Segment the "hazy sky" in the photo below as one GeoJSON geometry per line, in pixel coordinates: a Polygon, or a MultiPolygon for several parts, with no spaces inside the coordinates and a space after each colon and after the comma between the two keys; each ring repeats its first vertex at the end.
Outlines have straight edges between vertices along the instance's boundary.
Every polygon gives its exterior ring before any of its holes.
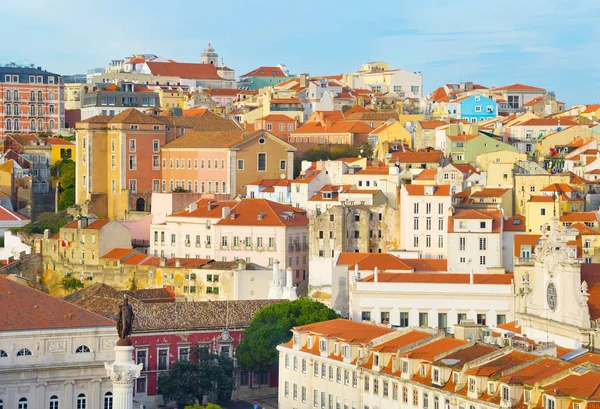
{"type": "Polygon", "coordinates": [[[0,63],[33,63],[60,74],[85,73],[88,68],[105,66],[108,61],[144,51],[179,61],[197,62],[207,43],[211,42],[226,64],[240,75],[260,65],[286,64],[292,73],[309,72],[314,75],[335,74],[352,71],[368,60],[386,60],[394,67],[423,73],[425,91],[430,92],[442,83],[472,81],[485,85],[506,85],[517,82],[543,87],[556,92],[558,99],[568,104],[600,102],[600,0],[561,1],[551,0],[478,0],[430,1],[426,0],[328,1],[267,1],[145,0],[87,0],[30,0],[26,2],[7,0],[2,7],[4,33],[17,33],[5,38],[0,47],[0,63]],[[6,41],[10,37],[19,41],[6,41]]]}

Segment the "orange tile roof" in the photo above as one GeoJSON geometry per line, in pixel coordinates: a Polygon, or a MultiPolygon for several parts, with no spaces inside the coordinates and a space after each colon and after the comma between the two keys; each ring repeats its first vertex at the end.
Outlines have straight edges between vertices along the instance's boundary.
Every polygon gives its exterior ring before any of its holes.
{"type": "MultiPolygon", "coordinates": [[[[111,220],[107,219],[98,219],[100,220],[96,220],[91,223],[86,227],[84,229],[94,230],[98,230],[105,226],[106,224],[110,223],[111,220]]],[[[77,229],[78,227],[78,221],[76,220],[62,227],[64,228],[73,229],[77,229]]]]}
{"type": "Polygon", "coordinates": [[[245,74],[240,76],[240,78],[249,77],[286,77],[286,75],[280,67],[276,66],[261,66],[245,74]]]}
{"type": "Polygon", "coordinates": [[[504,324],[498,324],[497,327],[498,328],[511,332],[521,334],[521,327],[517,327],[516,325],[516,321],[512,321],[504,324]]]}
{"type": "Polygon", "coordinates": [[[452,368],[460,370],[464,365],[466,363],[470,361],[475,360],[491,353],[499,350],[499,348],[485,344],[477,343],[471,346],[463,348],[447,355],[443,358],[437,361],[433,362],[433,366],[440,366],[452,368]]]}
{"type": "Polygon", "coordinates": [[[408,351],[402,354],[403,357],[407,357],[411,359],[417,359],[421,361],[433,362],[436,356],[469,343],[468,341],[445,337],[427,344],[408,351]]]}
{"type": "Polygon", "coordinates": [[[437,173],[437,169],[425,169],[413,180],[435,180],[435,177],[437,173]]]}
{"type": "Polygon", "coordinates": [[[209,218],[213,218],[220,219],[222,216],[222,212],[223,208],[227,207],[232,208],[239,202],[235,201],[218,201],[210,199],[204,198],[195,202],[197,208],[192,211],[188,210],[172,214],[167,217],[186,217],[209,218]]]}
{"type": "Polygon", "coordinates": [[[246,198],[237,203],[231,210],[231,214],[216,223],[222,226],[308,226],[308,219],[306,216],[306,211],[294,207],[260,198],[246,198]],[[290,218],[285,214],[289,212],[290,218]]]}
{"type": "Polygon", "coordinates": [[[580,222],[576,222],[578,223],[574,223],[568,228],[572,229],[576,229],[578,230],[580,235],[600,235],[600,230],[590,227],[580,222]]]}
{"type": "Polygon", "coordinates": [[[521,215],[517,214],[505,220],[504,221],[503,231],[526,231],[526,218],[521,215]]]}
{"type": "Polygon", "coordinates": [[[600,365],[600,354],[592,353],[593,352],[588,352],[583,355],[574,359],[570,362],[574,364],[583,364],[587,362],[593,363],[597,365],[600,365]]]}
{"type": "Polygon", "coordinates": [[[354,269],[354,266],[358,264],[359,270],[372,270],[376,267],[381,271],[391,270],[402,271],[412,271],[411,267],[398,258],[388,253],[367,253],[341,252],[335,265],[347,265],[350,270],[354,269]]]}
{"type": "Polygon", "coordinates": [[[335,338],[350,343],[358,343],[365,344],[381,336],[394,332],[393,329],[388,328],[366,323],[352,321],[340,318],[333,320],[311,324],[293,328],[293,330],[300,332],[307,332],[328,338],[335,338]]]}
{"type": "Polygon", "coordinates": [[[599,110],[600,110],[600,104],[589,104],[588,106],[587,104],[585,110],[583,110],[583,113],[593,113],[599,110]]]}
{"type": "Polygon", "coordinates": [[[470,195],[470,197],[474,197],[487,198],[487,197],[498,198],[502,196],[511,190],[510,188],[483,188],[482,190],[475,192],[470,195]]]}
{"type": "Polygon", "coordinates": [[[414,270],[414,272],[447,272],[447,259],[411,259],[403,258],[402,261],[414,270]]]}
{"type": "MultiPolygon", "coordinates": [[[[369,175],[385,175],[389,174],[389,170],[390,168],[386,166],[368,166],[354,173],[356,174],[369,175]]],[[[359,159],[354,159],[357,160],[359,159]]]]}
{"type": "Polygon", "coordinates": [[[256,119],[255,122],[258,121],[274,121],[291,122],[295,122],[296,120],[288,116],[281,114],[270,114],[266,116],[261,118],[256,119]]]}
{"type": "Polygon", "coordinates": [[[531,361],[538,358],[538,356],[525,353],[518,351],[513,351],[505,355],[477,367],[467,370],[467,374],[476,376],[493,377],[498,375],[512,367],[518,366],[529,361],[531,361]]]}
{"type": "Polygon", "coordinates": [[[272,98],[270,102],[272,104],[299,104],[301,103],[300,99],[296,98],[272,98]]]}
{"type": "MultiPolygon", "coordinates": [[[[421,185],[402,185],[409,195],[416,196],[425,196],[425,186],[421,185]]],[[[434,192],[432,196],[450,196],[450,185],[440,185],[435,187],[434,192]]]]}
{"type": "Polygon", "coordinates": [[[388,160],[389,163],[393,163],[397,162],[402,164],[403,163],[440,163],[444,156],[442,151],[436,150],[424,152],[423,151],[413,152],[393,152],[391,155],[391,159],[388,160]]]}
{"type": "Polygon", "coordinates": [[[492,220],[492,233],[500,233],[502,227],[504,222],[503,218],[503,214],[501,210],[480,210],[460,209],[455,211],[454,215],[448,218],[448,233],[454,233],[454,219],[459,219],[492,220]]]}
{"type": "Polygon", "coordinates": [[[574,192],[578,191],[569,185],[564,183],[554,183],[541,189],[541,192],[557,192],[561,193],[566,192],[574,192]]]}
{"type": "Polygon", "coordinates": [[[544,393],[554,396],[570,396],[573,398],[596,400],[600,399],[600,373],[592,371],[590,371],[583,374],[574,373],[551,384],[543,386],[544,393]]]}
{"type": "Polygon", "coordinates": [[[112,117],[109,121],[109,123],[114,124],[150,124],[163,125],[163,123],[158,119],[150,115],[145,114],[134,108],[129,108],[112,117]]]}
{"type": "Polygon", "coordinates": [[[67,302],[26,286],[10,280],[4,275],[0,274],[0,299],[2,299],[2,318],[0,322],[0,331],[23,331],[94,327],[113,327],[115,322],[94,313],[85,310],[67,302]]]}
{"type": "Polygon", "coordinates": [[[544,91],[547,89],[522,84],[518,83],[510,85],[496,88],[492,88],[493,91],[503,90],[520,91],[544,91]]]}
{"type": "Polygon", "coordinates": [[[121,259],[134,251],[132,248],[115,248],[104,255],[100,257],[103,259],[121,259]]]}
{"type": "Polygon", "coordinates": [[[451,141],[460,141],[464,142],[469,141],[478,137],[482,135],[479,134],[468,134],[463,135],[447,135],[447,138],[451,141]]]}
{"type": "Polygon", "coordinates": [[[190,63],[182,63],[171,61],[167,62],[145,62],[153,75],[158,76],[167,76],[191,79],[210,79],[221,80],[222,78],[218,75],[216,66],[212,64],[190,63]]]}
{"type": "MultiPolygon", "coordinates": [[[[452,273],[394,273],[382,272],[378,274],[378,282],[403,283],[420,283],[443,284],[470,284],[470,274],[452,273]]],[[[514,277],[511,272],[506,274],[473,274],[473,284],[500,285],[506,285],[510,284],[514,277]]],[[[374,282],[374,277],[372,274],[360,280],[362,282],[374,282]]]]}
{"type": "Polygon", "coordinates": [[[372,111],[359,105],[354,105],[343,114],[346,116],[347,116],[357,113],[372,112],[372,111]]]}
{"type": "Polygon", "coordinates": [[[372,347],[371,350],[375,352],[390,353],[395,353],[398,349],[409,345],[421,340],[431,337],[433,335],[428,333],[414,330],[411,330],[406,333],[398,337],[396,337],[379,345],[372,347]]]}
{"type": "Polygon", "coordinates": [[[552,203],[554,202],[554,198],[551,196],[531,196],[529,200],[529,202],[536,203],[541,203],[543,202],[552,203]]]}
{"type": "Polygon", "coordinates": [[[147,259],[150,256],[147,254],[134,254],[123,262],[122,264],[127,265],[138,265],[147,259]]]}
{"type": "Polygon", "coordinates": [[[459,171],[464,174],[479,174],[479,173],[475,167],[470,164],[451,164],[451,166],[452,166],[459,171]]]}
{"type": "Polygon", "coordinates": [[[532,253],[534,253],[537,244],[541,237],[541,235],[535,234],[515,234],[514,239],[514,251],[513,255],[516,257],[520,257],[521,253],[521,246],[531,246],[532,253]]]}
{"type": "Polygon", "coordinates": [[[573,126],[582,125],[578,123],[569,119],[563,118],[531,118],[531,119],[513,126],[547,126],[556,127],[560,126],[562,127],[569,126],[573,126]]]}
{"type": "Polygon", "coordinates": [[[41,138],[43,139],[41,140],[50,145],[63,145],[72,146],[76,145],[72,142],[64,139],[55,137],[49,137],[47,138],[41,138]]]}
{"type": "Polygon", "coordinates": [[[24,221],[29,220],[28,218],[24,216],[19,213],[12,211],[2,206],[0,206],[0,221],[10,221],[17,220],[24,221]]]}

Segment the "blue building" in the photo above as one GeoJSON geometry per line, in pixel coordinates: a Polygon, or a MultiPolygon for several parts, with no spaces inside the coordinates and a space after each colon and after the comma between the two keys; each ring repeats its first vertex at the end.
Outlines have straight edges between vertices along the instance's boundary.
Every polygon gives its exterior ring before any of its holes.
{"type": "Polygon", "coordinates": [[[471,123],[473,123],[497,117],[497,105],[496,101],[478,94],[460,97],[454,100],[450,100],[447,104],[449,117],[457,119],[464,119],[471,123]]]}

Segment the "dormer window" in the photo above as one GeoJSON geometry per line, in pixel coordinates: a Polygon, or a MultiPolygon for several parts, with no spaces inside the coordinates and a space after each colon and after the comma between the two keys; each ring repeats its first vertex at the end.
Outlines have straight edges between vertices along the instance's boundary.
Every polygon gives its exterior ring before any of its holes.
{"type": "Polygon", "coordinates": [[[343,358],[350,358],[350,347],[349,345],[345,345],[343,346],[342,347],[342,354],[343,358]]]}
{"type": "Polygon", "coordinates": [[[531,391],[526,390],[525,392],[524,390],[524,396],[523,401],[524,403],[528,403],[530,400],[531,395],[531,391]]]}
{"type": "Polygon", "coordinates": [[[423,363],[420,367],[420,375],[421,377],[425,377],[426,375],[426,367],[423,363]]]}
{"type": "Polygon", "coordinates": [[[475,392],[476,386],[476,379],[472,377],[470,378],[469,379],[469,392],[475,392]]]}
{"type": "Polygon", "coordinates": [[[509,401],[510,395],[509,391],[509,387],[505,385],[503,385],[502,388],[502,400],[505,401],[509,401]]]}
{"type": "Polygon", "coordinates": [[[453,374],[453,382],[455,385],[458,384],[459,378],[459,374],[455,372],[453,374]]]}
{"type": "Polygon", "coordinates": [[[308,338],[308,348],[311,349],[313,345],[313,338],[314,337],[310,336],[308,338]]]}
{"type": "Polygon", "coordinates": [[[320,352],[326,353],[327,351],[327,340],[320,340],[320,344],[319,348],[320,352]]]}
{"type": "Polygon", "coordinates": [[[434,368],[432,372],[432,381],[435,383],[439,383],[439,369],[435,368],[434,368]]]}
{"type": "Polygon", "coordinates": [[[375,366],[379,366],[379,356],[378,354],[374,354],[374,364],[375,366]]]}
{"type": "Polygon", "coordinates": [[[549,397],[545,395],[544,396],[543,400],[544,404],[543,407],[546,409],[555,409],[555,402],[554,398],[549,397]]]}
{"type": "Polygon", "coordinates": [[[293,337],[293,343],[294,347],[297,347],[299,344],[299,336],[298,334],[294,334],[293,337]]]}
{"type": "Polygon", "coordinates": [[[339,346],[337,342],[334,345],[334,355],[338,355],[339,353],[339,346]]]}
{"type": "Polygon", "coordinates": [[[408,374],[408,361],[404,360],[402,362],[402,373],[404,374],[408,374]]]}
{"type": "Polygon", "coordinates": [[[493,395],[495,392],[495,384],[493,382],[489,382],[488,385],[488,393],[489,395],[493,395]]]}

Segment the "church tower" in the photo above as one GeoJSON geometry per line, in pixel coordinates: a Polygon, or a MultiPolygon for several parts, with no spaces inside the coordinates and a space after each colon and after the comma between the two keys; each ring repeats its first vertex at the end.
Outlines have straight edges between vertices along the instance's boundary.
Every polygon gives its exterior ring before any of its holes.
{"type": "Polygon", "coordinates": [[[205,49],[201,56],[201,63],[204,64],[209,64],[217,66],[218,62],[218,54],[216,53],[214,48],[212,48],[210,43],[208,43],[208,45],[205,49]]]}

